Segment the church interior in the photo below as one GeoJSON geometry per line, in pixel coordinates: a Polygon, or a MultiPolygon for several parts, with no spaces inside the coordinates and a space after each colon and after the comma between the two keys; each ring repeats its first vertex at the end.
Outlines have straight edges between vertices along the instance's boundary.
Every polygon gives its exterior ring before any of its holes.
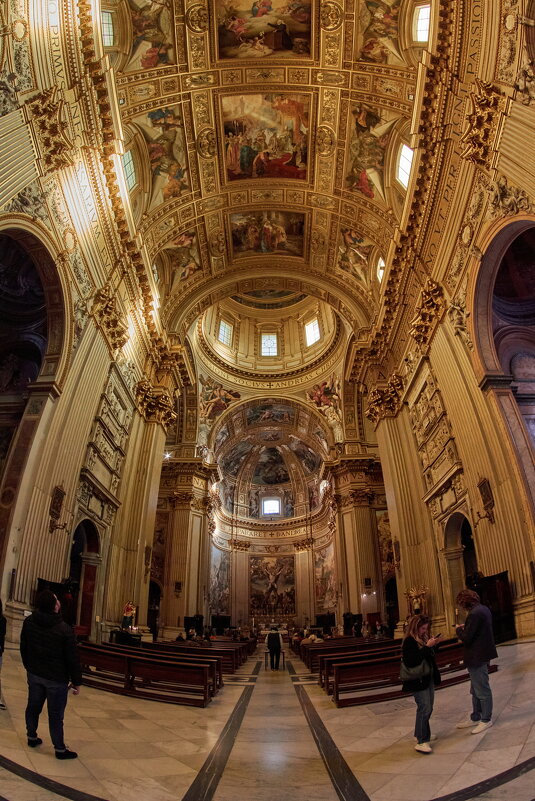
{"type": "Polygon", "coordinates": [[[124,801],[269,800],[414,801],[508,798],[531,801],[535,761],[535,277],[535,1],[525,0],[160,0],[1,0],[0,19],[0,592],[7,628],[1,678],[6,710],[0,711],[0,792],[10,801],[124,801]],[[413,752],[414,700],[395,691],[389,700],[363,696],[349,708],[318,686],[318,667],[292,646],[292,631],[401,642],[407,618],[420,611],[449,639],[462,617],[455,596],[467,586],[492,610],[499,666],[492,678],[496,710],[495,729],[476,738],[454,730],[469,702],[467,682],[441,689],[436,698],[437,744],[431,759],[413,752]],[[81,754],[76,764],[54,765],[49,752],[28,753],[24,731],[25,677],[18,650],[21,627],[42,588],[54,590],[85,654],[115,646],[166,648],[192,630],[212,637],[224,674],[198,705],[156,696],[149,677],[134,685],[140,698],[89,683],[67,706],[66,733],[81,754]],[[278,672],[264,668],[264,637],[274,623],[284,635],[284,662],[278,672]],[[257,640],[238,665],[227,655],[257,640]]]}

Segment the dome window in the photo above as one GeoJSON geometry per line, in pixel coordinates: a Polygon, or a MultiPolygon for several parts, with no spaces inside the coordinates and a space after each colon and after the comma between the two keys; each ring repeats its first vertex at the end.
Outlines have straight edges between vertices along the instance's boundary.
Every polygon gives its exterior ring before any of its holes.
{"type": "Polygon", "coordinates": [[[305,334],[307,348],[314,344],[320,340],[320,331],[318,319],[316,317],[305,325],[305,334]]]}
{"type": "Polygon", "coordinates": [[[278,356],[278,338],[276,333],[261,333],[261,356],[278,356]]]}
{"type": "Polygon", "coordinates": [[[221,343],[229,347],[231,346],[232,342],[233,329],[233,325],[223,320],[220,320],[218,338],[221,343]]]}
{"type": "Polygon", "coordinates": [[[376,270],[377,280],[381,283],[384,275],[385,269],[385,262],[383,258],[379,257],[377,264],[376,270]]]}

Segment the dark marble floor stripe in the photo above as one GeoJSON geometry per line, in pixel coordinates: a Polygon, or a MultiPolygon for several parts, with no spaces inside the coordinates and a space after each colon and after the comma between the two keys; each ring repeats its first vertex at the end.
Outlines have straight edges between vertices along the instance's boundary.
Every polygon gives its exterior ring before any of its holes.
{"type": "MultiPolygon", "coordinates": [[[[535,757],[532,757],[495,776],[477,783],[466,788],[432,799],[432,801],[468,801],[522,776],[535,768],[535,757]]],[[[514,797],[510,796],[511,800],[514,797]]]]}
{"type": "Polygon", "coordinates": [[[29,782],[60,796],[76,801],[107,801],[109,800],[80,791],[39,774],[12,761],[7,758],[0,755],[0,767],[1,767],[29,782]]]}
{"type": "MultiPolygon", "coordinates": [[[[254,685],[245,687],[237,703],[217,741],[189,789],[183,797],[182,801],[211,801],[214,795],[233,747],[254,689],[254,685]]],[[[253,675],[258,676],[262,662],[258,661],[253,671],[253,675]]]]}
{"type": "MultiPolygon", "coordinates": [[[[304,686],[294,683],[294,687],[310,729],[340,801],[370,801],[369,797],[358,781],[331,737],[306,692],[304,686]]],[[[289,661],[288,668],[291,675],[295,675],[295,671],[289,661]]]]}

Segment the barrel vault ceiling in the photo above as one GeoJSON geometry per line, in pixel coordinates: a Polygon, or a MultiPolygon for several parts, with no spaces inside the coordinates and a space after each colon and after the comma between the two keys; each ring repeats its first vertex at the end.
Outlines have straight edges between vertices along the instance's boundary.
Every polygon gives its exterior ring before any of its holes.
{"type": "Polygon", "coordinates": [[[364,344],[380,310],[381,285],[376,276],[379,259],[386,260],[403,212],[406,190],[394,177],[401,144],[409,142],[420,47],[414,43],[415,2],[371,0],[308,2],[304,0],[213,0],[207,3],[172,0],[103,0],[101,10],[111,14],[114,41],[103,39],[120,118],[117,122],[125,151],[131,153],[136,183],[130,191],[131,221],[154,271],[161,319],[167,331],[183,344],[204,312],[220,302],[255,292],[261,301],[275,291],[292,293],[328,304],[343,322],[346,340],[364,344]]]}

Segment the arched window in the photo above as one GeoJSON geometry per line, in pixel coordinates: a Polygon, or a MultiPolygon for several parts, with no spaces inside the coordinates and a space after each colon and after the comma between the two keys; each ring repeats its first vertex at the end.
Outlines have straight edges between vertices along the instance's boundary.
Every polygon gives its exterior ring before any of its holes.
{"type": "Polygon", "coordinates": [[[278,338],[277,333],[273,332],[274,333],[261,333],[261,356],[278,356],[278,338]]]}
{"type": "Polygon", "coordinates": [[[407,144],[402,144],[399,153],[396,174],[397,179],[406,190],[409,183],[414,152],[407,144]]]}
{"type": "Polygon", "coordinates": [[[431,7],[429,3],[425,3],[416,5],[413,18],[413,38],[416,43],[422,44],[428,42],[429,36],[430,23],[431,7]]]}
{"type": "Polygon", "coordinates": [[[381,283],[384,275],[385,269],[385,263],[384,259],[380,256],[378,259],[376,269],[377,280],[381,283]]]}
{"type": "Polygon", "coordinates": [[[305,324],[305,338],[307,347],[311,346],[320,340],[321,336],[318,318],[316,317],[305,324]]]}
{"type": "Polygon", "coordinates": [[[126,184],[129,191],[132,191],[136,185],[137,180],[134,162],[132,152],[131,150],[127,150],[122,156],[122,160],[125,177],[126,184]]]}
{"type": "Polygon", "coordinates": [[[232,343],[233,329],[233,325],[225,320],[220,320],[219,326],[218,337],[219,341],[226,346],[231,347],[232,343]]]}

